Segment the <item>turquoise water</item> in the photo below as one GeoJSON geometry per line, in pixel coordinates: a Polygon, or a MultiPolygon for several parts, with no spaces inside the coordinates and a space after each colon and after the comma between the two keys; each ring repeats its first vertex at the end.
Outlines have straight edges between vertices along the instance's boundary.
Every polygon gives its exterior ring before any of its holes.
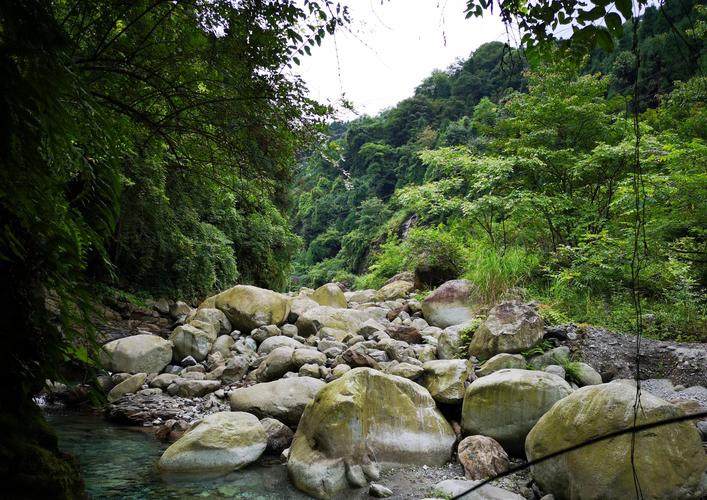
{"type": "Polygon", "coordinates": [[[164,479],[156,470],[155,465],[167,445],[156,440],[151,433],[134,428],[111,425],[100,416],[68,415],[50,415],[46,417],[58,433],[60,449],[75,456],[79,460],[86,487],[91,498],[152,499],[217,498],[251,499],[255,500],[298,499],[309,499],[289,484],[285,465],[254,465],[220,478],[204,480],[187,480],[177,481],[164,479]]]}

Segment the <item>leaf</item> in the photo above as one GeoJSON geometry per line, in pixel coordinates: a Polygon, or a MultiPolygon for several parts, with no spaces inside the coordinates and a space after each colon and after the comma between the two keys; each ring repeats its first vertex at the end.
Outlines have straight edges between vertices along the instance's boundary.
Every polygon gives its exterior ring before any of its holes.
{"type": "Polygon", "coordinates": [[[609,33],[606,29],[597,28],[596,32],[596,41],[599,46],[607,52],[613,51],[614,43],[613,39],[609,33]]]}
{"type": "Polygon", "coordinates": [[[616,0],[615,5],[616,7],[626,20],[631,19],[633,15],[632,3],[631,0],[616,0]]]}
{"type": "Polygon", "coordinates": [[[614,36],[618,37],[623,33],[621,16],[613,12],[606,15],[604,19],[606,25],[609,30],[614,36]]]}

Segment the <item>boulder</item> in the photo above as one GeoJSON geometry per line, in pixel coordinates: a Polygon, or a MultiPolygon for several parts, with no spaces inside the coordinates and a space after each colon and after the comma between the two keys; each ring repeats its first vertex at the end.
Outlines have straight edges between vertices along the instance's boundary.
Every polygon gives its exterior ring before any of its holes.
{"type": "Polygon", "coordinates": [[[374,298],[375,301],[380,302],[399,299],[405,297],[414,290],[414,283],[410,281],[398,280],[399,281],[394,281],[385,285],[375,293],[374,298]]]}
{"type": "Polygon", "coordinates": [[[271,418],[265,418],[260,421],[267,436],[267,444],[266,453],[274,455],[279,455],[290,446],[294,435],[293,431],[287,426],[278,420],[271,418]]]}
{"type": "Polygon", "coordinates": [[[474,435],[478,434],[488,436],[499,442],[507,452],[522,455],[526,436],[541,416],[545,413],[558,401],[572,393],[572,389],[566,381],[555,375],[546,372],[514,369],[504,369],[478,379],[471,383],[465,393],[462,410],[462,428],[465,435],[474,435]]]}
{"type": "Polygon", "coordinates": [[[500,444],[491,438],[486,436],[477,435],[464,438],[458,445],[458,459],[460,463],[464,468],[466,479],[479,480],[493,477],[506,471],[510,468],[509,457],[500,444]]]}
{"type": "Polygon", "coordinates": [[[337,340],[341,341],[349,335],[356,334],[363,324],[369,317],[365,312],[356,310],[349,309],[335,308],[327,306],[319,306],[306,311],[297,318],[296,325],[301,336],[306,337],[318,334],[322,329],[327,334],[333,337],[337,340]]]}
{"type": "Polygon", "coordinates": [[[424,371],[423,367],[415,365],[408,363],[396,363],[395,365],[389,368],[386,372],[390,374],[402,377],[407,379],[414,380],[418,378],[424,371]]]}
{"type": "Polygon", "coordinates": [[[327,358],[325,354],[315,349],[303,348],[302,349],[298,349],[293,353],[292,362],[295,367],[298,368],[306,364],[313,364],[322,365],[326,364],[327,358]]]}
{"type": "Polygon", "coordinates": [[[249,332],[258,327],[272,324],[279,325],[283,324],[286,320],[290,311],[290,304],[288,299],[283,295],[279,293],[249,285],[238,285],[215,296],[214,301],[215,307],[223,311],[235,329],[245,332],[249,332]]]}
{"type": "Polygon", "coordinates": [[[370,289],[358,291],[349,292],[345,292],[345,296],[348,302],[361,303],[373,302],[375,296],[376,290],[370,289]]]}
{"type": "Polygon", "coordinates": [[[178,362],[189,356],[193,357],[197,361],[201,361],[205,360],[217,336],[214,330],[206,331],[199,329],[192,325],[180,325],[171,334],[170,339],[174,346],[173,355],[173,359],[178,362]]]}
{"type": "MultiPolygon", "coordinates": [[[[525,448],[529,461],[595,437],[633,426],[635,386],[621,381],[581,388],[559,402],[537,422],[527,437],[525,448]]],[[[635,463],[643,499],[692,499],[705,498],[707,483],[705,473],[707,462],[698,431],[692,422],[685,421],[655,428],[636,434],[635,463]]],[[[600,442],[533,466],[532,474],[545,491],[552,492],[557,499],[635,498],[634,481],[630,459],[631,433],[600,442]]],[[[683,414],[678,408],[648,393],[642,392],[638,424],[652,422],[679,416],[683,414]]]]}
{"type": "Polygon", "coordinates": [[[230,394],[230,406],[233,411],[245,411],[262,418],[268,417],[277,419],[291,426],[296,426],[300,419],[305,407],[326,384],[320,380],[308,377],[282,379],[271,382],[257,384],[253,386],[235,389],[230,394]]]}
{"type": "Polygon", "coordinates": [[[179,379],[179,375],[173,374],[164,373],[156,376],[149,382],[149,386],[153,388],[158,388],[164,390],[170,385],[178,379],[179,379]]]}
{"type": "Polygon", "coordinates": [[[348,308],[348,303],[341,289],[337,284],[331,283],[327,283],[315,290],[311,296],[311,299],[318,303],[321,306],[328,306],[338,308],[348,308]]]}
{"type": "Polygon", "coordinates": [[[438,360],[428,361],[423,364],[424,374],[419,383],[428,390],[437,403],[456,404],[463,402],[466,388],[465,384],[474,367],[469,360],[454,359],[456,360],[438,360]]]}
{"type": "Polygon", "coordinates": [[[276,348],[285,346],[294,349],[305,347],[301,343],[297,341],[292,338],[282,335],[275,336],[269,337],[262,341],[262,342],[258,348],[257,353],[261,355],[268,354],[276,348]]]}
{"type": "Polygon", "coordinates": [[[172,359],[172,343],[155,335],[141,334],[112,341],[103,345],[101,359],[108,371],[115,372],[140,373],[160,373],[172,359]]]}
{"type": "Polygon", "coordinates": [[[444,328],[473,320],[478,304],[478,287],[468,280],[451,280],[443,284],[427,296],[422,303],[422,312],[425,319],[430,325],[444,328]]]}
{"type": "Polygon", "coordinates": [[[417,344],[422,343],[422,335],[419,330],[412,326],[390,324],[386,329],[386,332],[391,338],[409,343],[410,344],[417,344]]]}
{"type": "Polygon", "coordinates": [[[290,322],[296,321],[303,313],[309,310],[320,306],[318,303],[309,297],[301,295],[290,299],[290,322]]]}
{"type": "Polygon", "coordinates": [[[221,385],[221,382],[217,380],[200,380],[194,379],[180,378],[167,388],[170,395],[182,397],[202,397],[219,389],[221,385]]]}
{"type": "Polygon", "coordinates": [[[292,361],[294,349],[290,347],[284,346],[272,350],[260,364],[255,371],[248,375],[249,379],[252,376],[257,382],[265,382],[274,380],[280,378],[294,367],[292,361]]]}
{"type": "Polygon", "coordinates": [[[125,395],[131,393],[137,393],[145,382],[147,377],[147,373],[139,373],[131,376],[113,387],[108,394],[107,397],[108,402],[113,402],[121,398],[125,395]]]}
{"type": "Polygon", "coordinates": [[[549,350],[541,354],[536,355],[529,358],[528,363],[537,369],[542,369],[547,366],[561,364],[562,360],[570,360],[570,349],[566,346],[560,346],[549,350]]]}
{"type": "Polygon", "coordinates": [[[464,330],[474,327],[478,325],[477,320],[471,320],[459,324],[448,327],[441,331],[438,338],[437,351],[437,355],[439,359],[452,359],[464,357],[465,358],[468,356],[466,352],[462,352],[462,339],[460,333],[464,330]]]}
{"type": "Polygon", "coordinates": [[[453,430],[436,407],[434,400],[424,388],[406,379],[386,374],[367,368],[359,368],[350,371],[324,387],[306,408],[299,425],[289,453],[288,471],[293,484],[302,491],[318,498],[329,498],[349,487],[359,487],[378,476],[376,462],[387,464],[417,464],[442,465],[450,459],[455,437],[453,430]]]}
{"type": "Polygon", "coordinates": [[[231,356],[231,349],[235,344],[235,340],[231,336],[227,335],[220,335],[214,342],[211,348],[211,353],[220,353],[223,358],[226,359],[231,356]]]}
{"type": "Polygon", "coordinates": [[[487,360],[475,373],[480,377],[485,376],[502,369],[508,369],[512,368],[521,369],[525,369],[527,365],[525,358],[521,355],[517,354],[500,353],[487,360]]]}
{"type": "Polygon", "coordinates": [[[462,496],[459,496],[479,483],[480,481],[449,479],[436,484],[433,489],[435,495],[444,498],[458,498],[461,500],[524,500],[526,499],[522,496],[507,490],[491,485],[486,485],[462,496]]]}
{"type": "Polygon", "coordinates": [[[192,319],[212,324],[216,327],[218,335],[229,335],[233,329],[231,324],[227,317],[221,310],[214,308],[199,308],[192,319]]]}
{"type": "Polygon", "coordinates": [[[487,359],[501,352],[512,353],[518,353],[530,349],[543,339],[543,321],[533,307],[517,302],[505,302],[492,308],[485,322],[480,325],[472,337],[469,348],[469,354],[481,358],[487,359]]]}
{"type": "Polygon", "coordinates": [[[243,467],[257,460],[266,449],[268,439],[263,427],[255,416],[241,412],[219,412],[207,416],[167,449],[160,458],[158,467],[162,472],[171,473],[203,474],[225,474],[243,467]]]}
{"type": "Polygon", "coordinates": [[[585,386],[602,384],[602,378],[600,374],[589,365],[585,363],[581,362],[575,362],[576,369],[576,373],[574,375],[578,384],[580,387],[585,386]]]}

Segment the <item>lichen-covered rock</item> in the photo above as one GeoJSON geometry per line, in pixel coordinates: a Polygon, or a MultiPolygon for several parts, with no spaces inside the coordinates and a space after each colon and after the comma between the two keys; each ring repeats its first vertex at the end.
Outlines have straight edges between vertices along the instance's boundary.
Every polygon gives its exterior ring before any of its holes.
{"type": "Polygon", "coordinates": [[[424,388],[406,379],[386,374],[367,368],[358,368],[348,372],[321,390],[305,410],[291,446],[288,462],[289,476],[296,487],[317,498],[329,498],[349,487],[360,487],[362,482],[373,479],[378,473],[374,462],[393,464],[418,464],[441,465],[450,459],[455,436],[453,430],[436,407],[434,400],[424,388]]]}
{"type": "Polygon", "coordinates": [[[355,291],[349,292],[345,292],[345,296],[349,302],[358,303],[365,303],[374,301],[376,290],[370,289],[365,290],[355,291]]]}
{"type": "Polygon", "coordinates": [[[217,329],[218,335],[229,335],[233,328],[225,314],[221,310],[214,308],[199,308],[196,312],[192,319],[213,324],[217,329]]]}
{"type": "Polygon", "coordinates": [[[458,445],[458,459],[460,463],[464,468],[466,478],[473,480],[485,479],[489,477],[493,477],[506,471],[510,468],[509,457],[500,444],[493,439],[486,436],[477,435],[464,438],[458,445]]]}
{"type": "Polygon", "coordinates": [[[452,360],[438,360],[428,361],[423,364],[424,374],[419,383],[426,388],[437,402],[448,404],[457,404],[463,401],[466,389],[465,384],[473,368],[472,364],[467,360],[456,359],[452,360]]]}
{"type": "Polygon", "coordinates": [[[469,354],[480,358],[487,359],[501,352],[510,353],[519,353],[531,348],[543,339],[543,321],[534,309],[527,305],[516,302],[505,302],[494,307],[490,312],[486,321],[479,326],[471,340],[469,348],[469,354]]]}
{"type": "Polygon", "coordinates": [[[523,453],[525,438],[541,416],[547,412],[556,402],[572,393],[572,388],[565,380],[546,372],[515,369],[504,369],[478,379],[471,383],[465,393],[462,411],[462,428],[465,435],[483,435],[491,437],[500,443],[506,451],[519,455],[523,453]]]}
{"type": "Polygon", "coordinates": [[[408,363],[396,363],[392,367],[388,368],[386,372],[392,375],[400,376],[401,377],[412,380],[415,380],[423,374],[424,370],[422,366],[415,365],[408,363]]]}
{"type": "Polygon", "coordinates": [[[365,312],[357,310],[337,308],[326,306],[320,306],[306,311],[299,316],[296,323],[299,332],[303,337],[307,337],[318,334],[322,330],[339,341],[343,340],[346,336],[356,334],[363,324],[369,317],[365,312]]]}
{"type": "Polygon", "coordinates": [[[267,445],[267,436],[257,417],[244,412],[219,412],[207,416],[193,428],[187,432],[164,452],[159,461],[159,470],[168,473],[204,474],[225,474],[243,467],[257,460],[265,450],[267,445]]]}
{"type": "MultiPolygon", "coordinates": [[[[525,448],[529,461],[595,437],[632,426],[636,387],[622,382],[613,382],[608,384],[594,385],[582,388],[560,401],[536,423],[527,438],[525,448]]],[[[643,499],[705,499],[707,483],[707,461],[697,429],[690,421],[653,428],[636,435],[635,464],[643,499]]],[[[607,498],[635,498],[634,481],[630,459],[631,433],[600,442],[533,466],[532,474],[545,491],[551,492],[559,500],[571,499],[576,500],[607,498]]],[[[657,421],[682,415],[678,408],[643,391],[638,419],[639,424],[657,421]]]]}
{"type": "Polygon", "coordinates": [[[403,298],[414,290],[414,283],[410,281],[398,280],[385,285],[375,293],[374,298],[375,301],[381,302],[403,298]]]}
{"type": "Polygon", "coordinates": [[[113,402],[130,393],[137,393],[145,382],[147,377],[147,373],[139,373],[129,377],[112,388],[108,394],[107,397],[108,402],[113,402]]]}
{"type": "Polygon", "coordinates": [[[279,293],[249,285],[238,285],[214,296],[214,306],[224,312],[234,328],[243,332],[249,332],[258,327],[272,324],[279,325],[283,324],[286,320],[290,311],[290,304],[288,298],[279,293]]]}
{"type": "Polygon", "coordinates": [[[112,341],[103,346],[101,358],[106,368],[112,372],[141,373],[160,373],[172,359],[172,343],[155,335],[141,334],[112,341]]]}
{"type": "Polygon", "coordinates": [[[290,314],[289,321],[291,322],[295,321],[305,312],[311,309],[321,306],[315,301],[308,296],[300,295],[290,299],[290,314]]]}
{"type": "Polygon", "coordinates": [[[235,340],[231,336],[227,335],[220,335],[214,342],[211,348],[211,353],[220,353],[223,358],[226,359],[231,356],[231,348],[235,345],[235,340]]]}
{"type": "Polygon", "coordinates": [[[213,328],[206,331],[189,324],[179,326],[171,333],[170,340],[174,346],[173,353],[173,359],[178,362],[189,356],[193,357],[197,361],[203,361],[210,351],[214,341],[216,340],[217,336],[213,328]]]}
{"type": "Polygon", "coordinates": [[[321,306],[328,306],[338,308],[348,308],[348,303],[341,289],[337,284],[331,283],[327,283],[318,288],[312,293],[311,298],[321,306]]]}
{"type": "Polygon", "coordinates": [[[527,365],[525,358],[521,355],[517,354],[500,353],[487,360],[476,372],[477,375],[481,377],[502,369],[511,369],[509,368],[525,369],[527,365]]]}
{"type": "Polygon", "coordinates": [[[320,380],[308,377],[301,377],[297,378],[282,379],[271,382],[258,384],[233,390],[230,394],[230,406],[233,411],[243,411],[251,413],[261,418],[271,417],[293,426],[298,423],[305,407],[326,384],[320,380]]]}
{"type": "Polygon", "coordinates": [[[437,352],[437,357],[440,359],[454,359],[468,356],[466,352],[461,352],[462,341],[461,332],[469,328],[473,327],[477,324],[476,320],[471,320],[459,324],[448,327],[441,331],[438,337],[437,352]]]}
{"type": "Polygon", "coordinates": [[[422,312],[425,319],[430,325],[444,328],[473,320],[478,303],[478,287],[468,280],[452,280],[444,283],[425,298],[422,303],[422,312]]]}

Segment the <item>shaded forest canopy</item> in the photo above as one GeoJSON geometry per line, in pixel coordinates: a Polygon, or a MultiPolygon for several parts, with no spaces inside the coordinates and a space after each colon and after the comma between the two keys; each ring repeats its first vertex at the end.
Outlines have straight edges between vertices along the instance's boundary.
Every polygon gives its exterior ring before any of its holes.
{"type": "MultiPolygon", "coordinates": [[[[332,124],[328,150],[311,156],[299,166],[292,219],[306,246],[297,259],[294,287],[339,280],[357,288],[378,287],[397,272],[427,269],[444,278],[464,276],[482,285],[489,300],[496,300],[507,288],[526,287],[529,296],[549,303],[565,318],[630,330],[633,312],[630,300],[632,229],[634,214],[632,179],[634,137],[631,114],[635,66],[632,23],[627,21],[612,53],[598,49],[580,61],[549,57],[530,67],[521,53],[498,42],[483,44],[468,58],[443,71],[435,71],[416,88],[415,95],[375,117],[362,117],[352,122],[332,124]]],[[[644,295],[648,301],[647,330],[653,335],[705,340],[707,264],[705,193],[707,189],[704,137],[707,57],[704,42],[705,9],[699,2],[672,1],[646,10],[637,27],[640,62],[638,83],[647,214],[644,295]]]]}

